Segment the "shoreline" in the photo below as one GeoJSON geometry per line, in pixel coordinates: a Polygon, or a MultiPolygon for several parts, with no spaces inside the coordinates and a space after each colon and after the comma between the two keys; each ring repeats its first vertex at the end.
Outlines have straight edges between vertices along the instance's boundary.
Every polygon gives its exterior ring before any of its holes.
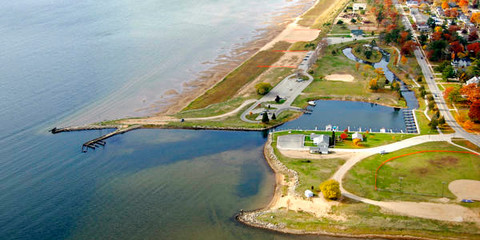
{"type": "Polygon", "coordinates": [[[267,46],[271,45],[291,24],[296,22],[302,16],[317,4],[319,0],[311,1],[313,0],[303,0],[294,5],[286,7],[279,11],[280,15],[272,17],[271,22],[265,27],[260,29],[256,29],[257,32],[266,31],[260,34],[252,40],[241,44],[241,46],[231,50],[233,57],[229,59],[225,59],[225,54],[217,56],[213,62],[213,66],[196,74],[199,76],[190,81],[186,81],[181,84],[183,88],[180,93],[173,89],[168,89],[161,96],[166,102],[159,105],[163,105],[160,110],[146,117],[150,117],[172,115],[179,112],[200,96],[220,82],[232,72],[239,68],[242,64],[250,59],[256,54],[261,51],[267,46]],[[308,5],[308,9],[304,10],[308,5]]]}

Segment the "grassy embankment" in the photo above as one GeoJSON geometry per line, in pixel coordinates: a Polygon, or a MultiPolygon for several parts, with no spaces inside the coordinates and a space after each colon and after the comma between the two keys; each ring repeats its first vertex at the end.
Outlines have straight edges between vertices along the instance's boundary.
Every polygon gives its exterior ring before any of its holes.
{"type": "Polygon", "coordinates": [[[272,49],[259,52],[249,59],[228,75],[221,81],[202,95],[190,103],[184,110],[201,109],[210,105],[224,102],[230,99],[245,85],[253,80],[269,68],[260,68],[259,65],[271,65],[279,60],[285,53],[272,51],[273,50],[287,50],[291,44],[286,42],[278,42],[272,49]]]}
{"type": "MultiPolygon", "coordinates": [[[[299,211],[289,211],[285,209],[280,209],[260,216],[259,220],[279,225],[284,225],[286,229],[325,233],[358,235],[359,234],[400,235],[405,235],[417,237],[425,237],[443,239],[450,239],[453,237],[459,239],[470,239],[480,232],[477,226],[473,223],[454,223],[425,219],[394,215],[384,213],[379,207],[353,201],[349,199],[343,199],[338,206],[333,206],[327,216],[319,218],[310,213],[299,211]]],[[[307,159],[293,159],[282,156],[276,148],[276,142],[274,141],[272,145],[279,160],[289,168],[298,172],[299,176],[299,185],[296,191],[301,192],[305,189],[309,189],[312,185],[318,189],[318,183],[331,177],[335,171],[345,160],[340,159],[309,160],[307,159]]],[[[289,133],[276,133],[275,139],[279,135],[289,133]]],[[[285,187],[282,191],[286,192],[285,187]]]]}
{"type": "MultiPolygon", "coordinates": [[[[397,107],[404,107],[406,104],[403,99],[399,100],[399,93],[387,89],[375,91],[369,90],[369,80],[376,76],[373,67],[362,63],[357,70],[355,61],[349,59],[342,53],[342,49],[350,45],[347,43],[334,45],[328,46],[324,55],[320,58],[314,66],[314,80],[294,102],[293,106],[305,107],[310,100],[325,99],[333,99],[359,101],[363,101],[382,104],[386,104],[397,107]],[[352,82],[334,81],[328,81],[323,78],[330,74],[350,74],[356,79],[352,82]]],[[[360,43],[368,43],[368,41],[363,41],[360,43]]]]}
{"type": "Polygon", "coordinates": [[[392,161],[383,166],[379,171],[377,181],[377,185],[379,189],[389,190],[387,191],[374,191],[374,180],[375,172],[380,164],[390,158],[418,151],[433,150],[466,151],[445,142],[431,142],[404,149],[383,155],[378,154],[365,159],[360,162],[349,171],[344,180],[344,186],[346,190],[363,197],[376,200],[430,201],[442,197],[442,190],[445,197],[455,200],[455,196],[448,190],[447,185],[452,181],[459,179],[469,179],[480,180],[480,160],[479,156],[463,153],[447,153],[431,152],[412,155],[399,158],[392,161]],[[441,183],[445,181],[445,186],[441,183]]]}

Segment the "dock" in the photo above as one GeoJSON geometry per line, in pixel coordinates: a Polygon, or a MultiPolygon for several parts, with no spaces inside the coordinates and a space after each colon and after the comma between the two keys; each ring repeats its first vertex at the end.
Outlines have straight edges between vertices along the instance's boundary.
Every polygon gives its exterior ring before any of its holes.
{"type": "Polygon", "coordinates": [[[82,147],[82,152],[87,152],[89,148],[94,150],[98,147],[104,147],[106,144],[105,140],[115,135],[122,134],[132,130],[138,129],[142,127],[141,125],[136,125],[125,128],[119,129],[119,128],[113,132],[107,134],[89,141],[83,144],[82,147]]]}
{"type": "Polygon", "coordinates": [[[404,110],[403,112],[403,116],[406,127],[406,132],[409,133],[419,133],[418,127],[416,121],[415,116],[413,111],[415,110],[404,110]]]}

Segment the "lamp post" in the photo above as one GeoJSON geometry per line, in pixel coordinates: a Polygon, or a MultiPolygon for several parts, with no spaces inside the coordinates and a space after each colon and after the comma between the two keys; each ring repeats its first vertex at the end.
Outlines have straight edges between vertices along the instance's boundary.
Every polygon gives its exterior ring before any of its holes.
{"type": "Polygon", "coordinates": [[[402,185],[403,177],[399,177],[400,191],[401,193],[402,191],[402,185]]]}
{"type": "Polygon", "coordinates": [[[446,183],[445,181],[442,181],[442,199],[444,196],[444,190],[446,183]]]}

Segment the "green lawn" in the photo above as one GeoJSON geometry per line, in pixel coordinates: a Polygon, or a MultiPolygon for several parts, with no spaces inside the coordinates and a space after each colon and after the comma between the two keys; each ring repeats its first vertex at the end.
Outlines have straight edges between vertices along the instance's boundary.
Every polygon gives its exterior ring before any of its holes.
{"type": "Polygon", "coordinates": [[[237,97],[224,102],[210,105],[207,107],[200,109],[195,109],[183,111],[175,115],[175,117],[180,118],[191,118],[204,117],[215,116],[223,114],[232,111],[240,106],[246,99],[241,97],[237,97]]]}
{"type": "Polygon", "coordinates": [[[342,216],[343,221],[339,221],[328,217],[318,218],[312,214],[300,211],[298,212],[282,209],[262,215],[258,218],[262,221],[280,225],[281,224],[290,229],[305,231],[326,231],[330,233],[347,234],[357,235],[364,234],[393,235],[406,235],[416,237],[422,237],[438,239],[478,239],[479,229],[474,223],[456,223],[402,216],[385,213],[378,207],[362,203],[354,202],[350,200],[344,200],[341,205],[332,207],[330,214],[332,216],[342,216]]]}
{"type": "MultiPolygon", "coordinates": [[[[351,134],[346,140],[342,142],[337,142],[336,144],[336,148],[345,148],[354,149],[369,148],[376,147],[393,143],[417,136],[418,135],[412,134],[397,134],[377,133],[368,133],[370,134],[366,134],[366,137],[363,142],[360,142],[359,146],[354,145],[351,139],[351,134]]],[[[342,133],[338,133],[337,135],[338,135],[342,133]]]]}
{"type": "Polygon", "coordinates": [[[356,165],[349,171],[344,180],[344,186],[346,190],[363,197],[376,200],[428,201],[434,198],[442,197],[442,188],[445,196],[454,200],[455,197],[442,182],[448,183],[458,179],[471,179],[480,180],[480,157],[475,155],[460,153],[440,153],[436,152],[417,154],[396,159],[384,165],[378,173],[377,186],[381,189],[406,192],[411,194],[394,193],[374,190],[374,180],[375,172],[379,165],[389,158],[418,151],[433,150],[466,151],[445,142],[433,142],[419,145],[383,155],[378,154],[363,160],[356,165]],[[434,195],[436,196],[424,196],[418,194],[434,195]]]}
{"type": "Polygon", "coordinates": [[[420,134],[423,135],[439,134],[437,130],[433,129],[432,130],[430,126],[428,126],[429,122],[429,120],[428,120],[423,112],[415,111],[416,119],[417,117],[418,126],[417,126],[420,130],[420,134]]]}
{"type": "Polygon", "coordinates": [[[470,149],[480,153],[480,147],[479,147],[467,140],[462,138],[454,138],[453,137],[452,142],[459,145],[470,149]]]}

